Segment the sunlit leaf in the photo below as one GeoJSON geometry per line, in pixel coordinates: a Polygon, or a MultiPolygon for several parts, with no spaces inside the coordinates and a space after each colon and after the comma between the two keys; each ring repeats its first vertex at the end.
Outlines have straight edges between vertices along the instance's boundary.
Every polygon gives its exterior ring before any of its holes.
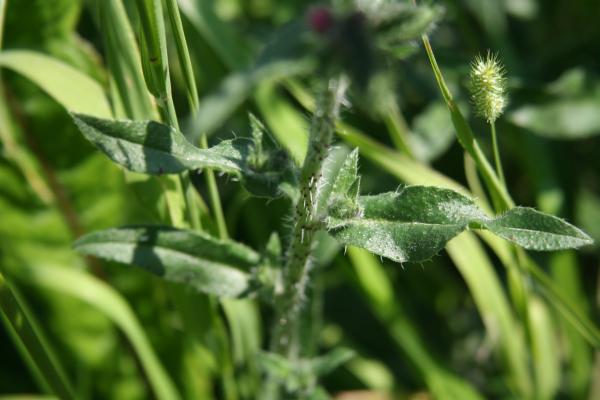
{"type": "Polygon", "coordinates": [[[469,227],[488,229],[503,238],[531,250],[554,250],[579,247],[593,243],[584,232],[560,219],[532,209],[518,207],[497,218],[489,218],[478,208],[472,200],[452,190],[422,186],[409,186],[398,191],[372,196],[363,196],[358,198],[358,208],[348,207],[347,201],[337,201],[330,205],[327,227],[331,234],[342,243],[361,247],[398,262],[410,261],[415,262],[427,260],[442,250],[448,241],[469,227]]]}
{"type": "Polygon", "coordinates": [[[177,173],[192,169],[210,168],[239,177],[246,188],[255,195],[277,197],[282,191],[290,192],[296,178],[291,170],[290,161],[285,152],[277,150],[263,153],[262,148],[249,139],[226,140],[209,149],[200,149],[189,143],[181,133],[169,126],[153,121],[107,120],[74,113],[73,118],[85,137],[115,162],[131,171],[157,175],[177,173]],[[257,152],[261,152],[261,157],[257,158],[257,152]]]}
{"type": "Polygon", "coordinates": [[[594,243],[586,233],[561,219],[538,211],[530,208],[516,207],[496,219],[486,223],[486,227],[495,234],[505,239],[515,243],[527,249],[542,251],[567,249],[572,248],[577,248],[594,243]]]}
{"type": "Polygon", "coordinates": [[[248,247],[228,240],[219,240],[200,232],[186,231],[168,227],[147,226],[112,229],[91,233],[79,239],[74,245],[75,249],[81,253],[143,268],[168,281],[185,284],[199,291],[223,297],[238,297],[250,291],[250,275],[243,271],[259,262],[259,255],[248,247]]]}
{"type": "Polygon", "coordinates": [[[0,67],[10,68],[34,82],[65,108],[74,112],[84,113],[101,117],[110,117],[112,113],[104,91],[98,83],[86,75],[72,67],[58,60],[43,54],[24,50],[0,51],[0,67]]]}

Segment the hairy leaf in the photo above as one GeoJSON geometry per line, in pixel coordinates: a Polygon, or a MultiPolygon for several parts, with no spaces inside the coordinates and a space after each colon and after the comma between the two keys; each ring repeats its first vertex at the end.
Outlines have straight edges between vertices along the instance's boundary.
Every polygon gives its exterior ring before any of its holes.
{"type": "Polygon", "coordinates": [[[256,195],[273,197],[279,195],[282,191],[289,192],[294,183],[295,177],[290,167],[291,163],[286,153],[277,150],[263,154],[261,146],[248,139],[238,139],[224,141],[209,149],[199,149],[187,141],[183,134],[169,126],[152,121],[109,120],[73,113],[74,120],[85,137],[115,162],[131,171],[152,174],[177,173],[191,169],[210,168],[239,177],[247,190],[256,195]],[[262,152],[260,162],[256,162],[256,151],[262,152]]]}
{"type": "Polygon", "coordinates": [[[338,200],[330,203],[327,227],[331,234],[342,243],[357,246],[399,262],[409,261],[416,262],[427,260],[441,250],[449,240],[469,227],[487,229],[505,239],[531,250],[553,250],[580,247],[593,242],[584,232],[560,219],[531,209],[518,207],[497,218],[489,218],[478,208],[472,200],[454,191],[435,187],[417,186],[408,186],[399,191],[372,196],[363,196],[358,199],[358,209],[349,208],[347,199],[338,200]]]}
{"type": "Polygon", "coordinates": [[[577,248],[594,243],[592,239],[585,233],[576,227],[559,218],[546,214],[530,208],[517,207],[510,210],[501,216],[487,223],[485,227],[498,236],[515,243],[527,249],[543,251],[577,248]]]}
{"type": "Polygon", "coordinates": [[[155,274],[168,281],[188,285],[199,291],[222,297],[238,297],[250,292],[250,275],[242,270],[256,265],[259,261],[260,255],[244,245],[228,240],[219,240],[200,232],[195,232],[160,226],[140,226],[104,230],[89,234],[79,239],[73,246],[80,253],[126,264],[135,265],[155,274]]]}
{"type": "Polygon", "coordinates": [[[339,208],[335,202],[330,208],[330,217],[328,221],[328,228],[335,238],[344,243],[368,249],[373,252],[399,262],[427,260],[441,250],[450,239],[467,228],[470,221],[484,219],[485,217],[470,199],[450,190],[423,186],[410,186],[396,192],[386,193],[374,196],[364,196],[359,198],[359,211],[353,215],[344,215],[346,207],[339,208]]]}

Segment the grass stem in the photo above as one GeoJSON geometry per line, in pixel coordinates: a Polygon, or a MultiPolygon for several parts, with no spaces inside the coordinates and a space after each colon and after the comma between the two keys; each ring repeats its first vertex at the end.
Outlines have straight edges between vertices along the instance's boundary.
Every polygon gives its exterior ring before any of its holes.
{"type": "Polygon", "coordinates": [[[496,169],[496,173],[505,189],[506,191],[506,183],[505,179],[501,160],[499,150],[496,131],[495,122],[490,123],[491,128],[492,142],[493,148],[494,158],[496,169]]]}

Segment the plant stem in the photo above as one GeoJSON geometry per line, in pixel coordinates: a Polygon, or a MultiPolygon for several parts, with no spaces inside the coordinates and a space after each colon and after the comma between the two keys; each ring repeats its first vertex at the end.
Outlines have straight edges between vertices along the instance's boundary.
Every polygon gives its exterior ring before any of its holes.
{"type": "Polygon", "coordinates": [[[502,166],[497,139],[496,129],[495,122],[490,122],[492,138],[493,146],[494,159],[496,168],[496,173],[499,177],[500,181],[506,190],[506,183],[502,166]]]}
{"type": "Polygon", "coordinates": [[[423,35],[422,40],[438,85],[451,115],[452,122],[455,127],[459,142],[464,149],[474,160],[482,176],[487,187],[490,192],[494,207],[499,212],[504,211],[514,207],[514,202],[503,184],[498,177],[476,140],[470,127],[464,118],[453,98],[446,84],[433,52],[427,35],[423,35]]]}
{"type": "MultiPolygon", "coordinates": [[[[313,239],[318,228],[319,222],[316,210],[319,195],[318,184],[322,174],[322,166],[334,133],[336,121],[346,85],[341,79],[332,79],[320,88],[316,107],[311,124],[309,144],[300,175],[300,197],[295,207],[290,243],[287,250],[283,274],[283,290],[276,300],[275,318],[271,341],[271,351],[280,354],[292,362],[297,361],[300,355],[299,341],[300,317],[306,302],[305,298],[311,264],[310,257],[313,239]]],[[[271,399],[278,398],[281,382],[276,381],[275,377],[269,375],[264,398],[271,399]]]]}
{"type": "MultiPolygon", "coordinates": [[[[199,100],[197,88],[186,39],[177,2],[176,0],[167,0],[166,3],[169,18],[175,41],[179,63],[183,71],[183,75],[187,91],[188,102],[192,111],[192,115],[196,118],[199,108],[199,100]]],[[[204,171],[206,184],[208,189],[211,206],[215,220],[216,220],[219,237],[222,239],[228,238],[228,234],[221,202],[215,177],[212,169],[205,169],[204,171]]],[[[201,148],[208,148],[206,135],[202,134],[199,143],[201,148]]]]}
{"type": "Polygon", "coordinates": [[[386,124],[392,140],[396,148],[402,151],[411,159],[415,159],[415,157],[410,144],[410,132],[406,122],[395,100],[391,100],[389,105],[383,115],[384,123],[386,124]]]}

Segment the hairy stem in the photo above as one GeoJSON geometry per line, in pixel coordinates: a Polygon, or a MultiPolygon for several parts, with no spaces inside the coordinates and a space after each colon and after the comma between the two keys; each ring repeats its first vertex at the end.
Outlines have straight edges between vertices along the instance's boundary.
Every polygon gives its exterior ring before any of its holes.
{"type": "MultiPolygon", "coordinates": [[[[340,79],[332,79],[320,89],[317,106],[311,124],[309,144],[300,176],[300,197],[295,207],[291,236],[286,255],[283,273],[283,290],[276,300],[276,312],[271,341],[271,351],[280,354],[292,362],[300,358],[299,338],[301,315],[306,302],[305,298],[309,277],[313,239],[319,225],[319,221],[316,211],[319,196],[318,183],[322,175],[323,163],[333,136],[340,105],[344,93],[345,85],[340,79]]],[[[277,398],[280,383],[274,381],[274,377],[269,377],[266,387],[266,395],[262,398],[277,398]]]]}

